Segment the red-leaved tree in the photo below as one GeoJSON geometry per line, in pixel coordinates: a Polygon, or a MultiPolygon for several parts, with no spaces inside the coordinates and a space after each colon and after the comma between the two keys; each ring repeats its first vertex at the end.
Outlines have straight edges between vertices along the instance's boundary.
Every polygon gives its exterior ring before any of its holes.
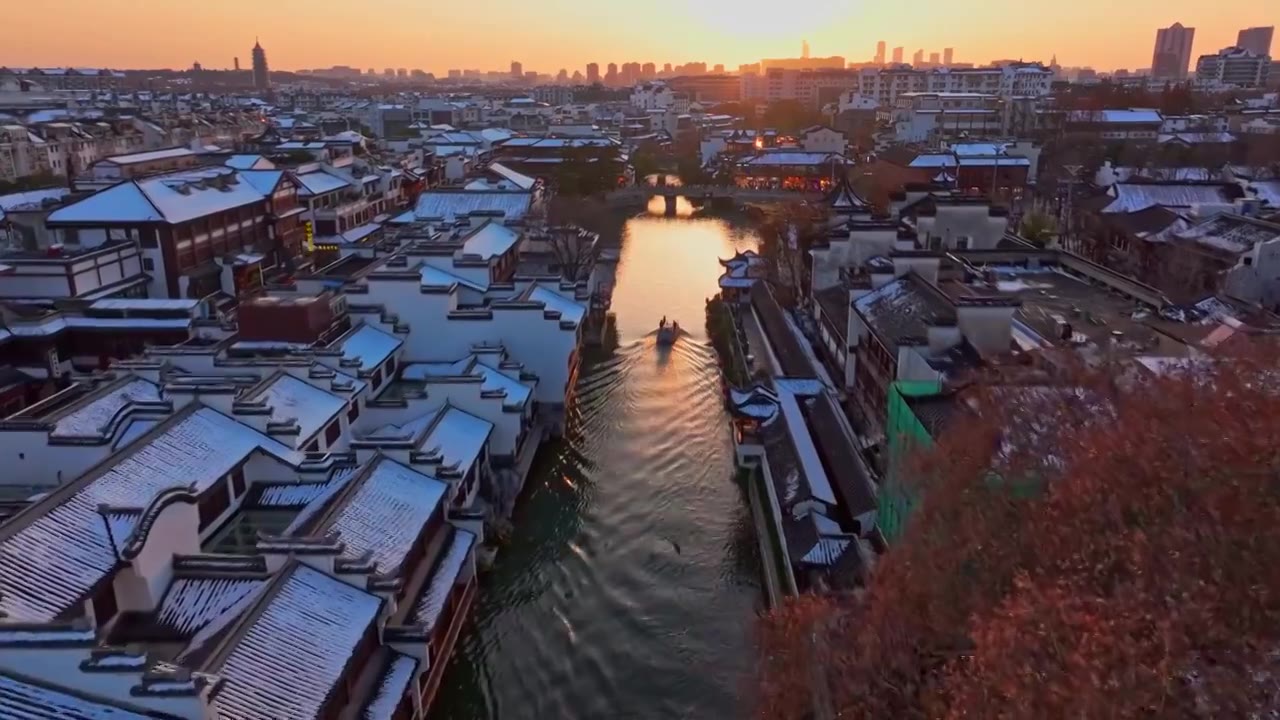
{"type": "Polygon", "coordinates": [[[957,395],[957,416],[914,468],[920,500],[905,534],[884,556],[864,594],[799,598],[762,619],[759,716],[770,720],[842,718],[1273,718],[1280,709],[1280,379],[1273,348],[1256,344],[1162,375],[1104,370],[1077,373],[1068,383],[976,386],[957,395]]]}

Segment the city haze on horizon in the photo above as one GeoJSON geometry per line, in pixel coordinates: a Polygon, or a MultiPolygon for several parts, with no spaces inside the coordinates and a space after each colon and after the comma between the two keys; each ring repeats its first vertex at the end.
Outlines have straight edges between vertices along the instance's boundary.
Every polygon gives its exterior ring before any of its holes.
{"type": "Polygon", "coordinates": [[[780,8],[773,3],[700,0],[694,7],[675,0],[652,0],[641,13],[631,8],[608,8],[575,0],[547,0],[534,4],[503,0],[481,0],[462,13],[409,0],[368,0],[354,16],[349,5],[320,0],[282,0],[272,3],[227,0],[214,6],[194,6],[161,0],[56,0],[51,5],[20,4],[6,13],[10,26],[17,30],[0,50],[0,66],[71,66],[134,69],[187,68],[195,61],[210,69],[230,68],[235,57],[246,67],[255,38],[267,49],[272,69],[291,70],[347,65],[359,68],[420,67],[442,78],[450,68],[503,69],[513,60],[541,73],[582,70],[587,63],[655,62],[724,64],[727,70],[768,57],[798,57],[802,41],[808,41],[814,56],[842,56],[851,63],[871,61],[878,41],[906,48],[906,60],[919,48],[931,53],[955,47],[955,62],[982,64],[1001,58],[1048,62],[1054,55],[1063,66],[1091,66],[1099,70],[1148,68],[1156,30],[1177,22],[1196,29],[1192,58],[1233,45],[1240,28],[1278,24],[1280,12],[1261,3],[1233,8],[1231,14],[1192,0],[1134,0],[1120,14],[1111,1],[1085,0],[1032,9],[1014,0],[988,0],[980,6],[926,0],[912,18],[929,13],[928,27],[913,26],[896,5],[855,0],[812,0],[800,7],[780,8]],[[62,18],[56,33],[22,31],[44,27],[52,10],[62,18]],[[124,29],[148,28],[154,35],[123,37],[124,29]]]}

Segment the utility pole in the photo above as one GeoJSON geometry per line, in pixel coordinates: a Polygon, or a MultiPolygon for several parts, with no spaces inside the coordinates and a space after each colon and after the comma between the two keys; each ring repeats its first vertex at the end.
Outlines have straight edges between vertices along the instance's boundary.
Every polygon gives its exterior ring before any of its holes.
{"type": "Polygon", "coordinates": [[[1073,228],[1074,223],[1073,200],[1074,185],[1082,166],[1077,164],[1063,165],[1063,169],[1069,173],[1065,223],[1060,223],[1060,227],[1065,231],[1060,234],[1065,235],[1065,245],[1070,252],[1076,252],[1073,228]]]}

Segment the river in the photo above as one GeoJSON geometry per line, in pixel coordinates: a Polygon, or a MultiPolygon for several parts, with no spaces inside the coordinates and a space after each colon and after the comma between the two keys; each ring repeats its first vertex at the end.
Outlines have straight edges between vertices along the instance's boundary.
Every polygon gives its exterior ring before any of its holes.
{"type": "Polygon", "coordinates": [[[619,336],[617,350],[584,363],[565,439],[543,447],[516,512],[514,533],[492,570],[482,580],[470,622],[459,641],[431,716],[462,720],[737,718],[746,714],[742,699],[753,656],[752,621],[761,603],[758,550],[748,510],[734,476],[732,443],[720,397],[715,356],[705,337],[705,299],[716,292],[720,258],[757,244],[755,236],[722,219],[690,217],[691,208],[682,202],[677,219],[643,215],[626,221],[613,301],[619,336]],[[672,348],[657,348],[651,333],[663,314],[680,322],[689,334],[672,348]]]}

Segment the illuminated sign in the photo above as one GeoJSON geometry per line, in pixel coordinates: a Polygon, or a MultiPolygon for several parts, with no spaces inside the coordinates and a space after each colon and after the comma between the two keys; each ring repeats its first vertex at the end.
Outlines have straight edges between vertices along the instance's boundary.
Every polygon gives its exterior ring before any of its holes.
{"type": "Polygon", "coordinates": [[[315,251],[313,222],[307,220],[304,224],[304,234],[307,251],[315,251]]]}

